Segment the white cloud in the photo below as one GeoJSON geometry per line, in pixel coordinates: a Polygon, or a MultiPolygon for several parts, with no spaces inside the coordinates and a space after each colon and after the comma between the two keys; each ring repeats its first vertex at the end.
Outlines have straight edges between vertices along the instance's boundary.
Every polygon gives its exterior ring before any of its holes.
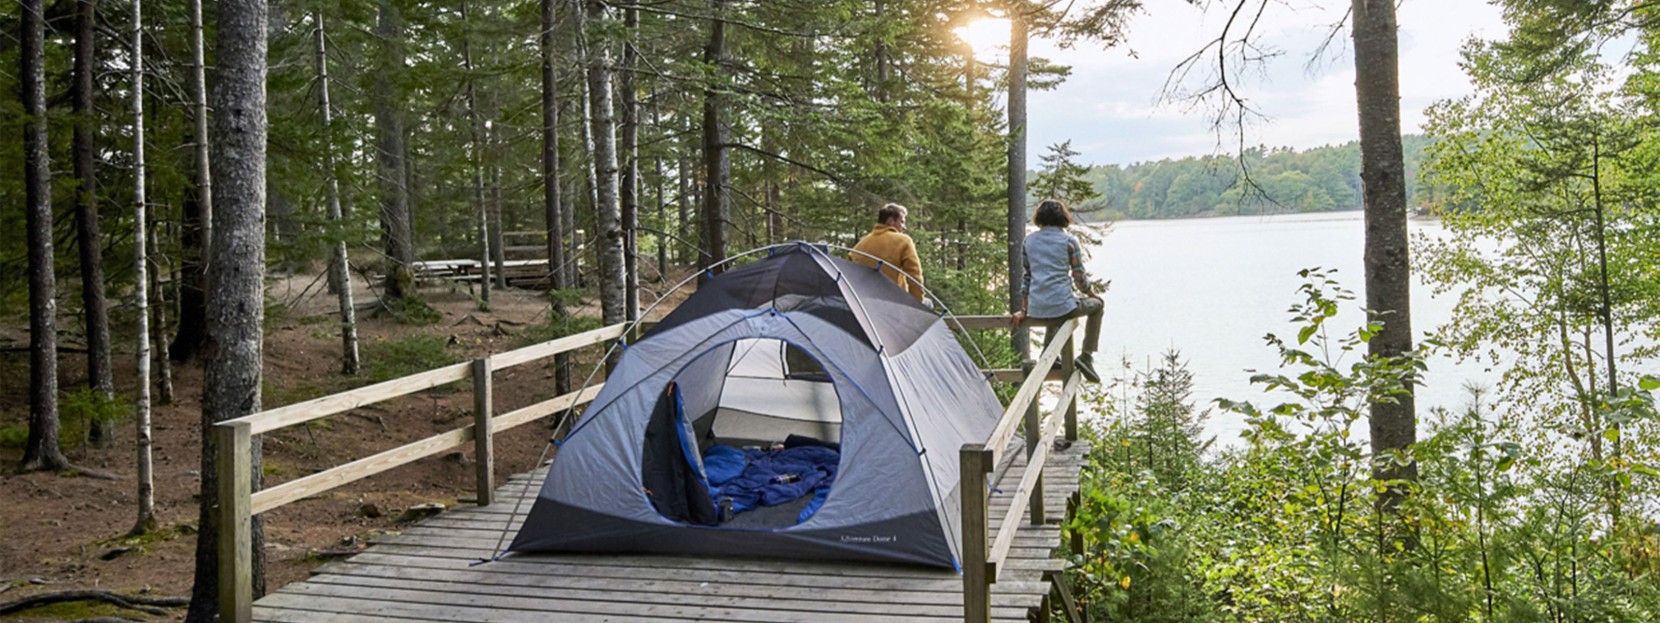
{"type": "MultiPolygon", "coordinates": [[[[1203,12],[1183,0],[1149,1],[1148,12],[1131,20],[1128,47],[1104,51],[1087,45],[1065,51],[1046,41],[1033,41],[1030,53],[1073,67],[1072,76],[1055,91],[1031,93],[1029,101],[1032,158],[1048,145],[1070,139],[1086,162],[1123,163],[1210,153],[1218,150],[1218,138],[1210,127],[1209,111],[1178,104],[1158,104],[1160,90],[1173,67],[1217,35],[1228,17],[1222,5],[1203,12]]],[[[1238,86],[1269,120],[1247,127],[1246,143],[1305,148],[1357,138],[1353,83],[1354,72],[1347,28],[1338,33],[1328,57],[1310,71],[1307,58],[1348,5],[1342,0],[1271,0],[1261,22],[1264,46],[1282,52],[1238,86]]],[[[1467,94],[1471,88],[1458,66],[1460,45],[1471,36],[1496,37],[1504,32],[1498,9],[1481,0],[1407,0],[1398,14],[1403,131],[1416,132],[1423,120],[1422,110],[1436,100],[1467,94]]],[[[1221,149],[1233,147],[1235,138],[1223,137],[1221,149]]],[[[1006,59],[1006,49],[991,53],[1006,59]]]]}

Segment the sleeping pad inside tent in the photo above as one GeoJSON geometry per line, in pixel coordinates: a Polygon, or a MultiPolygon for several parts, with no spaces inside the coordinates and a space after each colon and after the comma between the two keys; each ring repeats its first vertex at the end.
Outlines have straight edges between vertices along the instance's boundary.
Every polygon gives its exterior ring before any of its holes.
{"type": "Polygon", "coordinates": [[[712,278],[639,341],[628,346],[600,392],[563,439],[539,494],[509,550],[515,552],[643,553],[885,561],[955,567],[960,553],[958,449],[986,439],[1002,410],[987,381],[941,319],[876,271],[798,242],[773,248],[767,258],[712,278]]]}

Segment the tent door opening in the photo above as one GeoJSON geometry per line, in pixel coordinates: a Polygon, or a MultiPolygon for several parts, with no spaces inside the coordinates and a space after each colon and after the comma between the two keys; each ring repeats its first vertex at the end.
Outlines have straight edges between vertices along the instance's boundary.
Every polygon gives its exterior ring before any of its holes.
{"type": "Polygon", "coordinates": [[[647,494],[658,513],[676,522],[723,528],[773,530],[790,528],[808,520],[827,501],[840,461],[842,410],[838,391],[821,364],[803,350],[777,339],[743,339],[713,347],[680,370],[657,401],[645,433],[642,473],[647,494]]]}

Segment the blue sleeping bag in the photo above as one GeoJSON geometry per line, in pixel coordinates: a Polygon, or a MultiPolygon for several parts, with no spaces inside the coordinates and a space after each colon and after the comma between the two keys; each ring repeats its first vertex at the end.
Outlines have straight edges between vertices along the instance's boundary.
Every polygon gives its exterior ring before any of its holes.
{"type": "Polygon", "coordinates": [[[798,516],[797,523],[803,522],[821,507],[833,482],[839,461],[839,451],[827,447],[815,446],[793,447],[778,451],[754,450],[740,451],[729,446],[714,445],[704,455],[704,466],[710,482],[711,495],[716,499],[731,498],[734,512],[742,512],[762,506],[773,506],[790,502],[810,493],[815,493],[815,497],[798,516]]]}
{"type": "Polygon", "coordinates": [[[716,444],[710,447],[708,451],[704,453],[703,458],[704,469],[713,493],[719,486],[728,482],[742,474],[748,462],[741,450],[729,446],[716,444]]]}

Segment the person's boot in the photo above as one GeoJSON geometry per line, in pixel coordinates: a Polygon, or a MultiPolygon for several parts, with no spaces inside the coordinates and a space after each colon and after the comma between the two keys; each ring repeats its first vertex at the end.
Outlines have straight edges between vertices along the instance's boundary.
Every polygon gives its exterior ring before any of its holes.
{"type": "Polygon", "coordinates": [[[1078,356],[1075,361],[1075,365],[1078,371],[1083,375],[1085,379],[1093,383],[1099,383],[1101,379],[1098,373],[1093,367],[1092,354],[1087,352],[1078,356]]]}

